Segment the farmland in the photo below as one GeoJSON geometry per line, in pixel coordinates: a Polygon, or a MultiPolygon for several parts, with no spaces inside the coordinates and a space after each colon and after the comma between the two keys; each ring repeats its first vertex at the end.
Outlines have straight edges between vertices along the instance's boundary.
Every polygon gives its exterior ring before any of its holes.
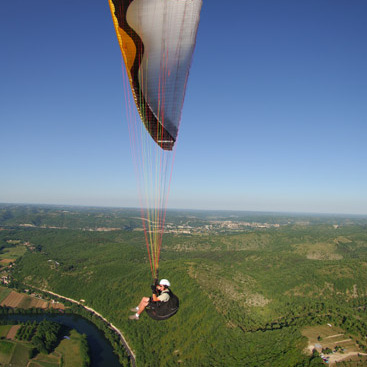
{"type": "Polygon", "coordinates": [[[8,334],[9,330],[11,329],[12,325],[0,325],[0,337],[1,339],[5,338],[8,334]]]}
{"type": "Polygon", "coordinates": [[[65,309],[64,305],[58,302],[47,301],[38,297],[32,296],[25,294],[13,291],[8,288],[0,287],[0,306],[15,308],[29,309],[34,308],[39,308],[44,310],[52,308],[53,309],[65,309]]]}
{"type": "Polygon", "coordinates": [[[11,340],[0,340],[0,364],[7,365],[17,367],[22,367],[26,366],[29,360],[29,354],[32,347],[30,344],[15,341],[11,340]]]}
{"type": "Polygon", "coordinates": [[[27,247],[22,244],[16,243],[11,246],[12,247],[4,248],[0,254],[0,263],[5,265],[10,263],[14,261],[21,256],[26,252],[26,248],[27,247]]]}
{"type": "Polygon", "coordinates": [[[307,349],[310,354],[317,352],[321,357],[331,365],[335,364],[342,361],[346,362],[354,360],[358,357],[359,362],[367,364],[367,353],[361,352],[358,343],[358,337],[349,333],[347,334],[344,330],[339,327],[336,327],[330,324],[311,327],[307,327],[302,330],[302,335],[306,336],[308,340],[308,344],[307,349]]]}
{"type": "Polygon", "coordinates": [[[31,342],[18,340],[15,336],[21,325],[11,326],[13,325],[1,325],[0,329],[0,333],[4,334],[7,331],[6,339],[0,339],[0,365],[18,367],[22,367],[26,366],[31,367],[38,367],[42,366],[57,367],[61,366],[70,367],[75,367],[84,365],[86,356],[85,338],[74,330],[71,330],[70,335],[66,338],[61,339],[59,343],[51,353],[37,353],[34,357],[34,346],[31,342]]]}

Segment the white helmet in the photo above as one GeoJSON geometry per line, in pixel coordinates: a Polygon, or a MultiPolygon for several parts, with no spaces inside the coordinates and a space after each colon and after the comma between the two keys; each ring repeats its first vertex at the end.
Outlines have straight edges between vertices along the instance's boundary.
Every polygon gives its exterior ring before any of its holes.
{"type": "Polygon", "coordinates": [[[159,284],[162,285],[169,287],[170,287],[171,284],[170,283],[167,279],[162,279],[159,284]]]}

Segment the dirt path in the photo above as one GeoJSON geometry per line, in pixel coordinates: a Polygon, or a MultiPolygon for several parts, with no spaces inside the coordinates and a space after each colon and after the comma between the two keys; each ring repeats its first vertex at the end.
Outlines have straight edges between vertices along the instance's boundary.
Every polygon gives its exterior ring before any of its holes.
{"type": "Polygon", "coordinates": [[[103,321],[107,323],[107,325],[119,335],[122,343],[124,346],[127,353],[130,358],[131,363],[132,367],[136,367],[136,358],[134,353],[132,349],[128,344],[124,336],[120,330],[115,326],[111,323],[99,313],[95,310],[89,307],[84,305],[80,302],[75,300],[58,294],[48,290],[43,289],[39,289],[42,291],[58,297],[69,301],[79,305],[81,306],[90,312],[96,315],[102,319],[103,321]]]}
{"type": "Polygon", "coordinates": [[[324,338],[325,339],[333,338],[339,336],[343,336],[344,335],[342,332],[341,334],[337,334],[329,336],[324,338]]]}
{"type": "Polygon", "coordinates": [[[332,343],[336,344],[350,341],[353,339],[343,339],[345,340],[341,340],[333,341],[332,343]]]}

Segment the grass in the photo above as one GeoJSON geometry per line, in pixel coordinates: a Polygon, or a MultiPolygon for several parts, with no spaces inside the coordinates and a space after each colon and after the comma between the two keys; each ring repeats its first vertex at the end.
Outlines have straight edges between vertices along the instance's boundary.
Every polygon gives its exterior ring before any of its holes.
{"type": "Polygon", "coordinates": [[[0,287],[0,302],[1,302],[11,293],[11,289],[4,287],[0,287]]]}
{"type": "Polygon", "coordinates": [[[14,245],[20,244],[21,240],[7,240],[7,243],[12,244],[16,244],[14,245]]]}
{"type": "Polygon", "coordinates": [[[303,335],[307,337],[309,339],[310,343],[322,343],[318,341],[318,337],[322,338],[322,342],[325,338],[329,338],[334,335],[343,334],[344,336],[344,332],[341,328],[333,326],[331,327],[327,325],[318,325],[320,326],[311,327],[307,327],[303,329],[302,334],[303,335]]]}
{"type": "Polygon", "coordinates": [[[347,349],[351,352],[352,351],[358,352],[358,349],[355,344],[355,338],[349,334],[345,334],[341,328],[332,326],[324,325],[319,326],[305,328],[301,333],[308,338],[310,344],[314,344],[316,343],[322,345],[322,348],[327,348],[333,349],[337,344],[347,349]],[[318,339],[320,336],[320,340],[318,339]]]}
{"type": "Polygon", "coordinates": [[[70,339],[66,339],[62,340],[58,347],[57,347],[55,351],[61,353],[63,356],[63,367],[76,367],[82,365],[83,361],[80,351],[80,345],[82,336],[73,329],[70,334],[70,339]]]}
{"type": "Polygon", "coordinates": [[[11,359],[10,363],[12,367],[22,367],[26,366],[29,360],[29,352],[32,347],[31,344],[29,344],[21,342],[17,342],[11,359]]]}
{"type": "Polygon", "coordinates": [[[15,259],[19,257],[24,255],[26,251],[26,246],[22,245],[17,245],[13,247],[4,248],[2,252],[1,254],[0,252],[0,259],[15,259]]]}
{"type": "Polygon", "coordinates": [[[15,347],[16,343],[10,341],[4,340],[0,340],[0,365],[7,365],[9,364],[13,354],[15,347]]]}
{"type": "Polygon", "coordinates": [[[13,325],[0,325],[0,337],[6,337],[8,333],[12,326],[13,325]]]}
{"type": "Polygon", "coordinates": [[[34,366],[40,367],[38,366],[47,367],[57,367],[60,365],[59,361],[59,357],[57,357],[54,353],[47,355],[41,353],[39,354],[38,354],[36,358],[32,360],[32,362],[30,366],[34,366]]]}
{"type": "Polygon", "coordinates": [[[27,309],[31,307],[32,298],[30,296],[24,295],[23,296],[23,297],[18,306],[16,307],[20,308],[27,309]]]}

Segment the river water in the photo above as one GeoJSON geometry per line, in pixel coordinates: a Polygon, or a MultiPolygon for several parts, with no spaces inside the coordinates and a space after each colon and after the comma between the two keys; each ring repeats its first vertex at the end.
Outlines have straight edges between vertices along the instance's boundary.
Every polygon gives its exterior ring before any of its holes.
{"type": "Polygon", "coordinates": [[[78,315],[62,314],[63,315],[45,314],[14,314],[12,315],[0,316],[4,319],[15,320],[22,322],[31,321],[35,321],[39,322],[45,319],[64,325],[75,330],[81,334],[86,334],[90,352],[89,352],[91,359],[91,367],[121,367],[117,356],[113,353],[113,349],[109,341],[105,338],[103,333],[91,322],[78,315]]]}

